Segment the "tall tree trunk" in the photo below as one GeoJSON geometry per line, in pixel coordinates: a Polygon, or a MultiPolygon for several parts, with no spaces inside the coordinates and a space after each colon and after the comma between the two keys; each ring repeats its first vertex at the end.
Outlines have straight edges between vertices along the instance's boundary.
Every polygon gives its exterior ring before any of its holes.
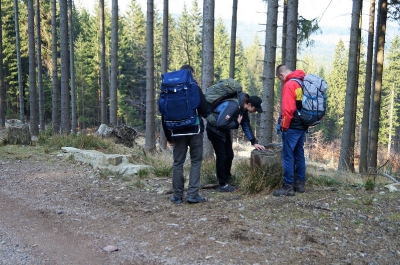
{"type": "Polygon", "coordinates": [[[277,31],[278,9],[279,5],[277,1],[273,0],[268,0],[268,6],[266,28],[266,34],[264,52],[263,90],[263,103],[265,111],[261,114],[260,135],[260,143],[267,144],[272,142],[272,136],[274,125],[274,91],[275,73],[276,57],[277,35],[277,31]]]}
{"type": "Polygon", "coordinates": [[[354,172],[354,150],[355,120],[355,104],[357,95],[359,68],[359,53],[360,55],[359,43],[361,36],[361,31],[360,24],[362,5],[362,0],[353,0],[352,18],[349,51],[349,58],[347,76],[346,95],[345,102],[344,121],[342,137],[338,170],[354,172]]]}
{"type": "Polygon", "coordinates": [[[36,35],[37,43],[37,54],[38,76],[38,81],[39,103],[39,117],[40,131],[45,131],[45,122],[44,103],[44,93],[43,89],[42,72],[42,66],[41,45],[41,29],[40,24],[41,20],[40,15],[40,0],[36,0],[36,31],[37,37],[36,35]]]}
{"type": "Polygon", "coordinates": [[[374,50],[372,62],[372,72],[371,91],[371,95],[370,99],[371,101],[370,106],[369,117],[368,138],[367,162],[367,167],[370,167],[371,157],[371,148],[370,150],[371,142],[371,134],[373,122],[373,116],[374,108],[373,99],[375,91],[376,70],[377,66],[377,56],[379,48],[378,41],[379,43],[379,34],[381,10],[381,2],[378,0],[376,16],[375,29],[374,47],[373,50],[374,50]]]}
{"type": "Polygon", "coordinates": [[[107,104],[106,81],[106,71],[105,48],[105,27],[104,22],[105,24],[104,9],[104,0],[99,0],[100,8],[100,58],[101,62],[100,69],[100,94],[101,92],[100,99],[100,115],[101,123],[103,124],[107,124],[107,104]]]}
{"type": "Polygon", "coordinates": [[[378,136],[379,130],[379,124],[380,110],[381,100],[382,78],[383,72],[384,54],[385,36],[386,32],[387,10],[387,0],[380,0],[379,3],[380,7],[379,22],[379,30],[377,33],[379,37],[377,45],[378,45],[378,50],[376,58],[375,84],[375,88],[373,96],[373,113],[371,129],[370,154],[371,154],[369,166],[373,168],[377,167],[378,136]]]}
{"type": "Polygon", "coordinates": [[[114,126],[118,125],[117,121],[117,111],[118,107],[117,96],[117,85],[118,63],[118,0],[112,0],[112,34],[111,39],[112,37],[111,58],[111,62],[110,97],[110,126],[114,126]]]}
{"type": "MultiPolygon", "coordinates": [[[[3,57],[2,38],[2,20],[1,11],[0,13],[0,127],[5,127],[5,98],[6,94],[3,77],[3,57]]],[[[0,11],[2,5],[0,0],[0,11]]]]}
{"type": "Polygon", "coordinates": [[[286,54],[285,63],[290,69],[294,70],[296,69],[297,53],[297,35],[298,13],[298,0],[288,0],[287,18],[286,45],[286,54]]]}
{"type": "MultiPolygon", "coordinates": [[[[168,51],[169,47],[168,42],[169,18],[169,0],[164,0],[163,9],[163,23],[162,44],[162,51],[161,72],[165,74],[168,70],[168,51]]],[[[161,123],[159,123],[160,139],[160,145],[164,150],[167,146],[167,140],[164,133],[161,123]]]]}
{"type": "MultiPolygon", "coordinates": [[[[207,88],[213,84],[214,80],[214,22],[215,4],[215,0],[204,0],[203,5],[203,28],[202,59],[202,81],[201,83],[203,91],[205,92],[207,88]]],[[[203,143],[204,149],[203,154],[204,158],[213,158],[213,149],[210,141],[208,141],[207,135],[205,132],[204,137],[205,139],[203,143]]]]}
{"type": "Polygon", "coordinates": [[[72,133],[76,133],[77,129],[77,112],[76,97],[75,80],[74,47],[73,15],[73,0],[69,0],[68,2],[69,14],[69,36],[70,58],[70,70],[71,98],[71,117],[72,133]]]}
{"type": "Polygon", "coordinates": [[[155,104],[154,77],[154,0],[147,0],[147,4],[146,39],[146,55],[147,59],[146,68],[146,122],[145,145],[145,149],[150,152],[155,151],[155,104]]]}
{"type": "Polygon", "coordinates": [[[230,55],[230,73],[229,77],[231,78],[235,78],[235,65],[236,45],[236,41],[237,21],[237,16],[238,0],[233,0],[232,16],[231,29],[231,36],[230,55]]]}
{"type": "Polygon", "coordinates": [[[21,60],[20,45],[19,24],[19,19],[18,0],[14,0],[14,6],[15,22],[16,42],[17,65],[18,71],[18,82],[19,92],[20,120],[23,125],[25,122],[25,109],[24,96],[24,92],[22,82],[22,73],[21,60]]]}
{"type": "Polygon", "coordinates": [[[35,14],[34,9],[33,0],[28,0],[28,36],[29,58],[29,86],[30,108],[30,130],[33,135],[38,135],[39,131],[38,124],[38,111],[36,81],[35,53],[34,15],[35,14]]]}
{"type": "Polygon", "coordinates": [[[394,93],[395,91],[394,84],[392,84],[391,94],[390,101],[390,105],[389,122],[389,131],[388,140],[387,155],[388,160],[390,158],[392,139],[393,121],[394,102],[394,93]]]}
{"type": "Polygon", "coordinates": [[[57,17],[56,0],[51,0],[51,16],[52,38],[52,119],[53,133],[59,134],[60,132],[60,89],[58,77],[58,66],[57,62],[58,58],[57,53],[57,17]]]}
{"type": "Polygon", "coordinates": [[[366,71],[364,96],[363,113],[361,127],[360,144],[359,173],[367,173],[367,158],[368,142],[369,114],[371,102],[371,89],[372,69],[373,47],[374,34],[375,12],[375,0],[371,0],[370,4],[369,23],[367,51],[366,71]]]}
{"type": "Polygon", "coordinates": [[[68,42],[68,7],[67,0],[60,0],[60,41],[61,69],[61,129],[61,134],[70,134],[71,130],[70,111],[70,100],[69,77],[69,65],[68,42]]]}
{"type": "Polygon", "coordinates": [[[287,20],[288,0],[284,0],[283,20],[282,27],[282,39],[281,56],[282,56],[281,59],[282,64],[286,62],[286,49],[287,31],[287,20]]]}

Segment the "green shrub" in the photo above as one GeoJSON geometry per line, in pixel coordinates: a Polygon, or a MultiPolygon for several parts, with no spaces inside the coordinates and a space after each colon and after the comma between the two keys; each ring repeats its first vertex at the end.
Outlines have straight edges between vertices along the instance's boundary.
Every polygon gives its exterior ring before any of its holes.
{"type": "Polygon", "coordinates": [[[376,185],[374,180],[371,178],[369,178],[365,181],[364,186],[365,190],[369,190],[370,191],[374,190],[376,185]]]}
{"type": "Polygon", "coordinates": [[[204,161],[203,159],[201,170],[201,181],[202,185],[213,184],[217,184],[218,182],[218,180],[216,174],[216,169],[215,160],[211,159],[205,159],[204,161]]]}
{"type": "Polygon", "coordinates": [[[172,166],[165,165],[161,164],[162,165],[154,166],[153,167],[153,174],[158,177],[171,177],[172,175],[172,166]]]}

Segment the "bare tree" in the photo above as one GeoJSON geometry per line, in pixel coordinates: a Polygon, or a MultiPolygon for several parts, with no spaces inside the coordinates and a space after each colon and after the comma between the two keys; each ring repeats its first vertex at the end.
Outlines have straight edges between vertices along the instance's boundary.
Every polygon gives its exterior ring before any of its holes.
{"type": "Polygon", "coordinates": [[[33,0],[28,0],[28,38],[29,60],[29,86],[30,108],[30,130],[33,135],[38,135],[39,131],[38,124],[38,116],[37,93],[36,78],[35,55],[35,50],[34,15],[34,9],[33,0]]]}
{"type": "Polygon", "coordinates": [[[24,98],[24,92],[22,84],[22,75],[21,60],[20,45],[19,24],[19,19],[18,0],[14,0],[14,8],[15,22],[16,42],[17,63],[18,73],[18,78],[19,96],[20,116],[20,120],[24,125],[25,121],[25,117],[24,113],[25,109],[24,98]]]}
{"type": "Polygon", "coordinates": [[[40,131],[44,131],[45,129],[45,122],[44,103],[44,93],[43,89],[42,72],[42,68],[41,47],[41,29],[40,25],[41,21],[40,14],[40,0],[36,0],[36,26],[37,54],[38,76],[38,81],[39,103],[39,117],[40,131]]]}
{"type": "Polygon", "coordinates": [[[107,124],[107,104],[106,81],[106,71],[105,48],[105,27],[104,22],[105,24],[104,9],[104,0],[99,0],[100,10],[100,62],[100,87],[101,85],[100,92],[100,106],[101,114],[100,112],[101,117],[100,117],[102,125],[103,124],[107,124]]]}
{"type": "Polygon", "coordinates": [[[52,38],[52,119],[53,133],[60,133],[60,89],[58,77],[57,60],[58,59],[57,52],[57,25],[56,0],[51,0],[51,16],[52,38]]]}
{"type": "MultiPolygon", "coordinates": [[[[6,96],[4,83],[3,76],[3,57],[2,50],[3,52],[2,45],[2,20],[1,11],[0,13],[0,122],[0,127],[5,127],[5,96],[6,96]]],[[[0,11],[1,9],[1,0],[0,1],[0,11]]]]}
{"type": "Polygon", "coordinates": [[[69,16],[69,31],[70,63],[70,70],[71,98],[71,118],[72,132],[76,134],[77,128],[77,114],[76,97],[75,80],[74,47],[73,14],[72,8],[73,6],[73,0],[69,0],[68,2],[69,16]]]}
{"type": "MultiPolygon", "coordinates": [[[[204,92],[205,92],[206,88],[212,85],[214,81],[214,22],[215,4],[215,0],[204,0],[203,5],[203,28],[202,59],[202,80],[201,84],[204,92]]],[[[213,149],[211,143],[207,138],[203,143],[204,148],[203,155],[206,158],[213,158],[213,149]]],[[[205,138],[208,137],[204,133],[205,138]]]]}
{"type": "Polygon", "coordinates": [[[387,0],[379,0],[379,6],[378,19],[377,23],[379,23],[378,38],[377,48],[375,74],[375,87],[373,97],[373,109],[370,136],[369,154],[370,154],[369,162],[369,166],[375,168],[377,167],[377,158],[378,140],[379,126],[380,108],[381,100],[382,78],[383,72],[384,54],[385,38],[386,32],[387,10],[387,0]]]}
{"type": "Polygon", "coordinates": [[[238,0],[233,0],[232,17],[231,32],[231,36],[230,55],[230,78],[234,78],[235,76],[235,65],[236,45],[236,41],[237,21],[237,16],[238,0]]]}
{"type": "Polygon", "coordinates": [[[373,49],[375,14],[375,0],[371,0],[370,3],[369,24],[368,37],[366,67],[365,87],[364,96],[363,113],[361,127],[360,145],[359,168],[359,172],[363,173],[367,172],[367,161],[368,139],[369,117],[369,113],[371,102],[371,90],[372,68],[373,49]]]}
{"type": "Polygon", "coordinates": [[[286,43],[286,54],[285,63],[290,69],[294,70],[296,69],[297,53],[297,35],[298,13],[298,0],[288,0],[287,16],[287,20],[286,43]]]}
{"type": "Polygon", "coordinates": [[[287,31],[287,14],[288,4],[288,0],[284,0],[283,18],[282,29],[282,42],[281,53],[282,55],[281,62],[284,63],[286,62],[286,43],[287,35],[286,37],[287,31]]]}
{"type": "Polygon", "coordinates": [[[154,0],[147,0],[147,17],[146,26],[147,24],[146,33],[146,55],[147,59],[146,68],[146,122],[145,145],[145,149],[150,152],[155,151],[155,104],[154,77],[154,0]]]}
{"type": "Polygon", "coordinates": [[[272,142],[272,136],[274,125],[273,115],[274,109],[274,89],[275,75],[276,55],[277,37],[277,33],[278,9],[279,5],[277,1],[273,0],[268,0],[268,6],[266,28],[266,32],[264,52],[263,84],[263,94],[262,96],[264,108],[265,111],[261,114],[260,135],[260,142],[263,144],[267,144],[272,142]]]}
{"type": "Polygon", "coordinates": [[[60,0],[60,41],[61,71],[61,127],[60,129],[62,134],[70,134],[71,130],[70,111],[70,100],[69,77],[69,65],[68,42],[68,7],[67,0],[60,0]]]}
{"type": "Polygon", "coordinates": [[[118,64],[118,0],[112,0],[112,33],[111,38],[112,42],[111,53],[111,77],[110,82],[111,80],[110,89],[110,126],[117,126],[117,111],[118,107],[117,96],[117,86],[118,64]]]}
{"type": "Polygon", "coordinates": [[[349,58],[347,76],[346,95],[345,102],[344,121],[341,145],[340,155],[338,167],[338,170],[354,172],[354,149],[355,127],[355,104],[357,97],[358,80],[359,70],[359,58],[360,52],[359,45],[361,37],[361,22],[362,0],[353,0],[352,18],[351,27],[349,51],[349,58]]]}
{"type": "MultiPolygon", "coordinates": [[[[162,44],[162,51],[161,72],[165,74],[168,70],[168,47],[169,49],[168,41],[169,19],[169,0],[164,0],[163,9],[163,23],[162,44]]],[[[160,132],[160,146],[165,149],[167,146],[167,140],[164,133],[163,128],[164,127],[159,124],[160,132]]]]}

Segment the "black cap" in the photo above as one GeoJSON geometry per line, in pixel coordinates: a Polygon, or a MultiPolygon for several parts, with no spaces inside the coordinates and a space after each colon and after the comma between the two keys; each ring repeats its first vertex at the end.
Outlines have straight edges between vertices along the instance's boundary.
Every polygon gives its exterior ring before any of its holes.
{"type": "Polygon", "coordinates": [[[251,105],[255,107],[255,109],[258,113],[262,113],[263,111],[261,106],[262,100],[257,96],[250,96],[247,101],[247,103],[251,103],[251,105]]]}

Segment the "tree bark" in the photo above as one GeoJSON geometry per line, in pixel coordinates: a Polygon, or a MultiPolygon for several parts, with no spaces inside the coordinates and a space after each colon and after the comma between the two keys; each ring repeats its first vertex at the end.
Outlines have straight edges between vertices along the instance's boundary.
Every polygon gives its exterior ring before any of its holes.
{"type": "Polygon", "coordinates": [[[261,115],[260,134],[260,143],[265,145],[271,143],[272,143],[272,136],[274,125],[274,92],[275,74],[276,56],[277,36],[277,32],[278,8],[279,6],[277,1],[273,0],[268,0],[268,6],[266,28],[266,34],[264,52],[263,90],[262,100],[263,98],[264,111],[261,115]]]}
{"type": "Polygon", "coordinates": [[[360,25],[362,6],[362,0],[353,0],[353,4],[351,28],[349,51],[349,60],[348,64],[346,92],[345,102],[344,121],[341,145],[340,155],[338,167],[338,170],[354,172],[354,149],[355,127],[355,104],[357,95],[359,68],[359,55],[360,53],[359,44],[361,36],[361,30],[360,25]]]}
{"type": "Polygon", "coordinates": [[[111,69],[110,100],[110,126],[118,126],[117,112],[118,108],[117,93],[117,89],[118,59],[118,0],[112,0],[112,33],[111,40],[112,38],[111,57],[111,69]]]}
{"type": "Polygon", "coordinates": [[[371,0],[370,4],[369,23],[367,51],[366,72],[364,97],[363,112],[361,128],[360,143],[359,173],[367,173],[367,161],[368,139],[369,117],[370,106],[371,104],[371,89],[372,69],[373,47],[374,34],[375,12],[375,0],[371,0]]]}
{"type": "Polygon", "coordinates": [[[290,69],[294,70],[296,69],[297,53],[297,34],[298,12],[298,0],[288,0],[287,18],[286,47],[286,54],[285,63],[290,69]]]}
{"type": "MultiPolygon", "coordinates": [[[[162,51],[161,72],[165,74],[168,70],[168,50],[169,46],[168,41],[169,19],[169,0],[164,0],[163,19],[163,23],[162,44],[162,51]]],[[[167,145],[167,140],[165,136],[163,128],[160,121],[159,125],[160,137],[160,146],[164,149],[166,149],[167,145]]]]}
{"type": "Polygon", "coordinates": [[[376,60],[375,83],[375,90],[373,96],[373,113],[371,129],[370,154],[371,154],[369,166],[375,168],[377,167],[378,136],[379,130],[379,120],[380,114],[381,96],[382,82],[383,70],[384,56],[385,36],[386,32],[387,10],[387,0],[380,0],[379,3],[380,7],[379,22],[379,30],[377,33],[379,37],[377,45],[378,45],[378,50],[376,60]]]}
{"type": "Polygon", "coordinates": [[[68,42],[68,7],[67,0],[60,0],[60,43],[61,65],[61,129],[61,134],[70,134],[71,130],[70,111],[70,100],[69,77],[69,65],[68,42]]]}
{"type": "Polygon", "coordinates": [[[154,0],[147,0],[147,17],[146,26],[147,24],[146,33],[146,56],[147,60],[146,67],[146,124],[145,143],[145,147],[146,151],[151,152],[155,152],[155,105],[154,78],[154,0]]]}
{"type": "Polygon", "coordinates": [[[232,16],[231,29],[231,36],[230,55],[230,72],[229,77],[233,79],[235,78],[235,67],[236,47],[236,41],[237,21],[237,16],[238,0],[233,0],[232,16]]]}
{"type": "Polygon", "coordinates": [[[73,4],[73,0],[68,0],[69,14],[69,26],[70,24],[69,31],[70,63],[70,70],[71,98],[71,121],[72,133],[76,133],[77,129],[77,114],[76,97],[75,80],[74,47],[74,41],[73,20],[73,9],[72,11],[73,4]]]}
{"type": "Polygon", "coordinates": [[[30,130],[33,135],[38,135],[39,131],[38,124],[38,114],[37,95],[36,78],[35,55],[35,49],[34,16],[35,13],[34,10],[33,0],[28,0],[28,38],[29,60],[29,86],[30,108],[30,130]]]}
{"type": "Polygon", "coordinates": [[[107,124],[107,104],[106,81],[106,71],[105,48],[105,27],[104,22],[105,24],[104,11],[104,0],[99,0],[100,8],[100,61],[101,59],[100,66],[100,87],[101,85],[100,91],[101,95],[100,96],[100,108],[101,112],[100,113],[101,117],[100,117],[102,125],[103,124],[107,124]]]}
{"type": "Polygon", "coordinates": [[[51,0],[51,16],[52,38],[52,119],[53,133],[59,134],[60,130],[60,90],[58,76],[58,69],[57,58],[58,60],[57,51],[57,25],[56,18],[57,20],[56,5],[56,0],[51,0]]]}
{"type": "Polygon", "coordinates": [[[18,71],[18,78],[19,96],[19,100],[20,120],[23,125],[25,122],[25,117],[24,90],[22,84],[22,75],[21,60],[20,45],[19,24],[19,19],[18,0],[14,0],[14,6],[15,22],[16,42],[17,65],[18,71]]]}
{"type": "MultiPolygon", "coordinates": [[[[202,80],[201,85],[204,92],[205,92],[207,88],[213,84],[214,80],[214,22],[215,4],[215,0],[204,0],[203,5],[203,32],[202,55],[202,80]]],[[[211,142],[208,140],[206,132],[204,135],[204,140],[203,144],[204,148],[203,154],[204,158],[212,159],[214,154],[211,142]]]]}
{"type": "Polygon", "coordinates": [[[40,25],[41,21],[40,14],[40,0],[36,0],[36,31],[37,37],[36,35],[37,43],[37,50],[38,80],[39,104],[39,117],[40,131],[45,131],[45,122],[44,103],[44,93],[43,89],[42,72],[42,64],[41,43],[41,29],[40,25]]]}

